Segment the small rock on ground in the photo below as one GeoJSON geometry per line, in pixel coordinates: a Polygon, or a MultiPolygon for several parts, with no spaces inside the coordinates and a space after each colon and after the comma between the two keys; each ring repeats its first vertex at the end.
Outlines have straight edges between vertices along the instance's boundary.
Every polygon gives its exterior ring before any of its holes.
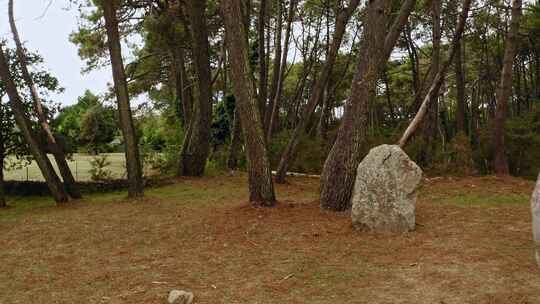
{"type": "Polygon", "coordinates": [[[193,293],[184,291],[182,290],[172,290],[169,294],[168,299],[168,303],[171,304],[191,304],[193,301],[194,297],[193,293]]]}

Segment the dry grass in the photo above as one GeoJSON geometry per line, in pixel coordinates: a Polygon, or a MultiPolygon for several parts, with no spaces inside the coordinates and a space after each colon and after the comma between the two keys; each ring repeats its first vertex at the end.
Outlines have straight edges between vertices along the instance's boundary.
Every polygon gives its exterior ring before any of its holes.
{"type": "Polygon", "coordinates": [[[531,183],[515,179],[475,178],[460,180],[427,180],[421,194],[417,212],[418,230],[400,237],[353,232],[348,215],[320,212],[316,199],[318,180],[295,178],[290,185],[277,187],[281,204],[275,209],[255,209],[247,205],[245,176],[178,180],[175,185],[148,191],[145,201],[131,202],[122,200],[123,194],[98,196],[68,207],[51,207],[47,201],[41,201],[35,208],[18,199],[16,206],[0,215],[0,303],[163,303],[168,291],[174,288],[190,290],[196,294],[196,304],[236,303],[497,303],[540,303],[540,271],[536,268],[533,256],[528,197],[532,189],[531,183]]]}

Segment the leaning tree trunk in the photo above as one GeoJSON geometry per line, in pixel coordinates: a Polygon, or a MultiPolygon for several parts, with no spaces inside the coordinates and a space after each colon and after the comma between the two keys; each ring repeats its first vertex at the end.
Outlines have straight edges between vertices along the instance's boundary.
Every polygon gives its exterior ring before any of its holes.
{"type": "Polygon", "coordinates": [[[497,105],[494,124],[493,138],[494,160],[493,166],[496,173],[502,175],[509,175],[509,168],[506,152],[505,133],[505,125],[508,113],[508,105],[510,97],[512,94],[512,79],[513,65],[516,54],[521,16],[522,18],[522,0],[512,0],[512,12],[510,28],[507,34],[502,73],[497,93],[497,105]]]}
{"type": "MultiPolygon", "coordinates": [[[[430,163],[429,157],[433,154],[435,147],[435,141],[437,137],[439,105],[439,95],[437,94],[429,97],[431,98],[428,108],[427,116],[423,123],[422,129],[423,148],[421,151],[421,162],[425,165],[430,163]]],[[[442,3],[441,0],[431,0],[432,30],[432,51],[430,61],[430,70],[428,79],[428,83],[432,83],[439,71],[441,63],[441,39],[442,35],[441,18],[442,3]]]]}
{"type": "Polygon", "coordinates": [[[103,8],[108,40],[113,77],[118,106],[121,129],[123,134],[125,148],[127,172],[129,185],[128,190],[128,196],[134,198],[143,196],[143,180],[138,146],[138,142],[132,116],[129,98],[128,88],[126,78],[121,51],[120,37],[118,29],[117,8],[118,2],[113,0],[109,1],[103,1],[103,8]]]}
{"type": "Polygon", "coordinates": [[[30,151],[41,171],[51,193],[57,203],[62,203],[67,202],[69,198],[63,185],[56,173],[49,159],[46,154],[41,148],[36,135],[32,129],[32,124],[24,109],[24,105],[18,93],[17,89],[10,72],[8,63],[3,49],[3,45],[0,43],[0,79],[3,83],[6,91],[10,100],[10,105],[17,124],[22,134],[30,149],[30,151]]]}
{"type": "Polygon", "coordinates": [[[54,158],[64,182],[65,187],[69,195],[73,198],[78,199],[82,197],[78,186],[66,160],[65,154],[61,146],[59,145],[52,132],[43,108],[41,99],[33,80],[28,70],[28,61],[22,44],[19,36],[14,17],[13,4],[13,0],[9,0],[9,8],[8,13],[10,26],[16,47],[16,52],[20,65],[22,77],[30,92],[34,103],[34,111],[45,134],[48,146],[54,158]]]}
{"type": "Polygon", "coordinates": [[[472,0],[463,0],[463,8],[458,21],[454,35],[449,57],[445,63],[443,64],[431,85],[429,90],[422,103],[416,115],[404,133],[399,141],[399,146],[403,148],[406,146],[409,141],[419,128],[427,114],[430,103],[435,100],[434,96],[438,96],[442,84],[452,61],[458,50],[458,43],[461,39],[465,28],[472,0]]]}
{"type": "Polygon", "coordinates": [[[337,56],[346,30],[346,26],[350,18],[358,6],[360,1],[358,0],[351,0],[347,8],[344,8],[337,17],[334,35],[321,75],[317,80],[308,101],[299,124],[295,128],[291,137],[285,149],[282,153],[277,171],[276,182],[281,183],[285,183],[286,173],[289,167],[292,162],[301,138],[323,94],[332,73],[337,56]]]}
{"type": "Polygon", "coordinates": [[[356,171],[361,159],[361,148],[366,142],[366,131],[369,98],[375,90],[377,80],[385,65],[401,32],[414,6],[414,1],[404,1],[398,16],[392,25],[389,31],[387,31],[388,15],[392,0],[374,0],[369,2],[360,49],[355,75],[351,87],[351,93],[345,105],[344,116],[335,142],[325,163],[321,177],[321,208],[337,211],[343,211],[350,208],[350,200],[356,176],[356,171]]]}
{"type": "Polygon", "coordinates": [[[197,78],[197,88],[196,93],[197,97],[193,105],[193,115],[190,126],[190,135],[185,138],[180,157],[180,163],[178,174],[182,176],[202,176],[204,173],[210,149],[210,134],[212,114],[212,77],[210,67],[208,33],[205,14],[206,6],[206,1],[198,0],[191,0],[187,3],[192,39],[192,46],[194,61],[194,65],[197,78]]]}
{"type": "Polygon", "coordinates": [[[226,33],[226,41],[229,54],[231,70],[231,75],[239,114],[244,135],[248,164],[250,199],[253,204],[264,206],[274,206],[276,202],[269,161],[264,140],[264,135],[253,84],[250,80],[251,74],[248,58],[247,34],[242,23],[241,4],[241,0],[223,0],[221,4],[226,33]]]}

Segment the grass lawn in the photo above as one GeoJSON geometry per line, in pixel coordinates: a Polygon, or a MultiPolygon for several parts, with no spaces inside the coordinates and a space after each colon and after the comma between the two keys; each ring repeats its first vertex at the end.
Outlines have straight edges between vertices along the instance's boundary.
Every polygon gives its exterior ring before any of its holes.
{"type": "MultiPolygon", "coordinates": [[[[71,159],[68,160],[68,164],[74,176],[77,181],[90,181],[91,179],[90,169],[92,168],[90,161],[91,162],[94,156],[86,154],[81,154],[77,153],[72,155],[71,159]]],[[[33,181],[44,181],[43,177],[35,161],[32,161],[29,165],[21,168],[17,168],[9,170],[5,170],[5,179],[8,180],[24,181],[28,180],[33,181]]],[[[104,153],[99,156],[106,156],[110,164],[110,165],[105,168],[110,171],[113,178],[125,178],[126,171],[125,166],[125,155],[122,153],[104,153]]],[[[55,162],[53,156],[49,155],[50,160],[59,175],[59,172],[55,162]]],[[[11,160],[8,158],[7,163],[9,164],[11,160]]]]}
{"type": "Polygon", "coordinates": [[[254,209],[247,204],[246,176],[240,175],[235,177],[217,176],[200,179],[179,179],[172,185],[148,190],[143,201],[125,201],[125,193],[97,195],[67,206],[55,207],[48,198],[10,198],[11,208],[0,212],[0,303],[164,303],[170,289],[193,290],[198,304],[350,303],[540,303],[540,271],[534,262],[529,199],[533,184],[519,179],[478,178],[426,180],[420,194],[417,212],[417,231],[401,236],[377,235],[353,231],[348,214],[325,213],[319,209],[317,199],[318,179],[292,178],[290,184],[277,186],[280,205],[272,209],[254,209]]]}

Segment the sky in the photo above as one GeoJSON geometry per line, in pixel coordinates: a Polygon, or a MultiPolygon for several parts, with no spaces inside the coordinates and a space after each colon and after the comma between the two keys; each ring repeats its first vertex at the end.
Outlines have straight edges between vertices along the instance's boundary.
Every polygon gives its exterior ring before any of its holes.
{"type": "MultiPolygon", "coordinates": [[[[107,68],[83,74],[81,72],[85,63],[79,58],[76,46],[69,41],[69,34],[78,28],[78,10],[74,7],[70,7],[68,0],[20,0],[14,0],[15,17],[21,39],[28,49],[41,55],[44,59],[44,67],[56,77],[65,89],[63,93],[50,96],[52,100],[66,106],[76,103],[79,96],[83,95],[86,88],[97,94],[107,92],[107,84],[112,81],[111,70],[107,68]]],[[[8,0],[0,0],[0,37],[9,41],[11,46],[12,37],[9,30],[8,15],[8,0]]]]}

